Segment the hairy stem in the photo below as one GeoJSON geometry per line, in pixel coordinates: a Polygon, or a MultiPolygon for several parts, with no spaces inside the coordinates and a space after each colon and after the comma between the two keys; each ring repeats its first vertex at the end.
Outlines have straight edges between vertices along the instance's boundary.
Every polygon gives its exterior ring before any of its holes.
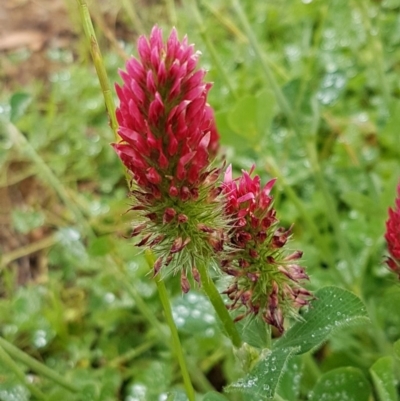
{"type": "MultiPolygon", "coordinates": [[[[178,333],[175,323],[173,319],[171,307],[168,294],[164,282],[158,274],[154,279],[156,283],[159,295],[164,312],[166,321],[170,329],[172,342],[173,351],[175,352],[180,368],[183,379],[186,392],[189,401],[195,401],[195,393],[191,381],[178,333]]],[[[155,260],[154,254],[148,249],[145,254],[149,265],[152,268],[154,264],[155,260]]]]}
{"type": "Polygon", "coordinates": [[[201,277],[201,281],[202,287],[210,300],[218,316],[222,323],[226,333],[232,342],[235,347],[240,348],[242,344],[242,341],[235,325],[225,305],[219,292],[211,278],[209,276],[206,268],[203,263],[199,263],[197,267],[199,271],[201,277]]]}

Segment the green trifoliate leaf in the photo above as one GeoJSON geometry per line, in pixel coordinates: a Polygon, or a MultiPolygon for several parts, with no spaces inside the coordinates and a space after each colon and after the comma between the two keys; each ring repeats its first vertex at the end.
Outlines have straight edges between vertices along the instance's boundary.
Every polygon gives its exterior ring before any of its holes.
{"type": "Polygon", "coordinates": [[[271,350],[254,368],[248,375],[227,387],[227,391],[238,391],[253,397],[258,400],[267,400],[273,398],[279,382],[283,376],[292,357],[297,354],[301,354],[316,348],[326,341],[330,335],[341,327],[368,320],[365,307],[359,298],[347,290],[332,286],[323,288],[315,293],[316,299],[302,316],[302,320],[297,322],[287,331],[285,335],[275,342],[271,350]]]}
{"type": "Polygon", "coordinates": [[[368,401],[370,396],[370,387],[368,382],[361,370],[353,367],[346,367],[335,369],[321,376],[314,388],[308,401],[368,401]]]}
{"type": "Polygon", "coordinates": [[[298,356],[291,359],[288,363],[280,381],[279,386],[277,390],[278,394],[286,401],[297,401],[300,391],[300,387],[302,375],[303,367],[302,356],[298,356]]]}
{"type": "Polygon", "coordinates": [[[190,291],[189,293],[175,297],[172,302],[172,311],[174,320],[178,330],[190,334],[206,338],[215,336],[218,329],[217,321],[214,310],[209,300],[201,293],[194,291],[190,291]]]}
{"type": "Polygon", "coordinates": [[[273,399],[277,386],[289,360],[292,356],[298,352],[298,348],[293,347],[289,348],[273,350],[267,354],[267,356],[258,363],[250,373],[243,378],[225,388],[227,392],[236,391],[243,393],[251,397],[255,400],[266,400],[273,399]]]}
{"type": "Polygon", "coordinates": [[[373,381],[375,389],[380,401],[398,401],[398,397],[396,388],[396,384],[394,374],[394,362],[391,356],[387,356],[381,358],[371,366],[370,371],[373,381]]]}
{"type": "Polygon", "coordinates": [[[332,333],[342,327],[368,320],[367,310],[361,300],[354,294],[346,290],[332,286],[319,289],[315,294],[316,299],[302,316],[302,320],[295,323],[274,345],[274,349],[295,347],[299,347],[298,354],[302,354],[318,347],[325,342],[332,333]]]}
{"type": "Polygon", "coordinates": [[[256,95],[248,95],[239,99],[231,111],[228,116],[228,124],[233,131],[246,139],[248,145],[252,146],[258,144],[261,138],[263,137],[270,126],[275,112],[275,105],[276,103],[274,95],[270,89],[264,89],[256,95]]]}

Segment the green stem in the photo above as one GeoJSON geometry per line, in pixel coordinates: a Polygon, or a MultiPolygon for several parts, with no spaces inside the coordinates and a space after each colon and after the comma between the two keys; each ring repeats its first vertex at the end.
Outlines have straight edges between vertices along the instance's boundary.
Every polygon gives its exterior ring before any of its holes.
{"type": "MultiPolygon", "coordinates": [[[[173,318],[171,306],[169,301],[169,297],[164,282],[158,274],[154,279],[156,283],[160,299],[164,312],[166,320],[171,332],[172,343],[173,349],[177,357],[183,379],[186,392],[189,401],[195,401],[195,394],[187,367],[182,347],[180,341],[177,329],[173,318]]],[[[155,260],[154,254],[148,249],[145,254],[149,265],[151,268],[154,264],[155,260]]]]}
{"type": "MultiPolygon", "coordinates": [[[[4,339],[5,338],[0,337],[0,349],[5,351],[10,357],[21,362],[37,373],[49,379],[70,391],[76,393],[80,391],[79,387],[71,383],[52,369],[34,359],[27,354],[4,339]]],[[[27,387],[30,388],[26,382],[27,387]]]]}
{"type": "Polygon", "coordinates": [[[259,60],[265,76],[276,98],[278,104],[280,108],[285,115],[297,135],[300,136],[300,131],[293,112],[286,98],[281,90],[279,85],[275,79],[273,74],[260,47],[245,13],[239,1],[237,0],[231,0],[234,9],[245,31],[251,45],[259,60]]]}
{"type": "MultiPolygon", "coordinates": [[[[307,144],[307,151],[312,169],[317,182],[322,191],[329,213],[328,214],[334,233],[343,257],[346,261],[348,265],[346,270],[349,274],[352,283],[355,284],[356,280],[353,269],[353,260],[348,242],[341,229],[340,224],[340,218],[337,210],[337,206],[335,201],[331,194],[331,193],[322,174],[314,142],[307,144]]],[[[344,280],[350,285],[349,281],[344,277],[344,280]]]]}
{"type": "Polygon", "coordinates": [[[2,255],[0,255],[0,272],[11,262],[23,257],[31,254],[38,251],[48,248],[52,246],[58,242],[57,236],[53,234],[46,237],[37,241],[33,242],[9,252],[2,255]]]}
{"type": "Polygon", "coordinates": [[[9,370],[12,371],[21,383],[28,388],[31,393],[37,398],[41,400],[46,400],[45,395],[41,391],[31,384],[29,382],[26,377],[24,373],[9,355],[4,350],[0,345],[0,360],[4,366],[8,367],[9,370]]]}
{"type": "Polygon", "coordinates": [[[131,0],[122,0],[122,5],[126,12],[134,27],[137,33],[138,32],[143,32],[145,31],[142,23],[141,20],[137,14],[134,4],[131,0]]]}
{"type": "Polygon", "coordinates": [[[346,279],[335,266],[335,261],[331,250],[328,244],[321,235],[319,230],[315,222],[311,217],[309,212],[306,210],[302,201],[286,181],[284,176],[281,173],[274,159],[268,156],[267,161],[268,165],[273,175],[277,177],[285,192],[300,213],[310,232],[320,250],[322,255],[324,255],[324,260],[328,265],[330,271],[341,284],[345,287],[350,287],[346,279]]]}
{"type": "Polygon", "coordinates": [[[30,384],[25,375],[25,374],[6,352],[4,350],[1,346],[0,348],[0,360],[2,364],[12,371],[17,378],[34,396],[40,400],[47,400],[46,396],[38,389],[30,384]]]}
{"type": "Polygon", "coordinates": [[[363,21],[364,27],[366,31],[368,39],[367,43],[370,47],[371,52],[372,56],[372,63],[376,70],[377,75],[379,82],[379,87],[381,91],[388,110],[390,109],[391,99],[391,95],[390,86],[386,78],[384,60],[383,44],[384,42],[380,37],[379,31],[375,32],[373,31],[378,29],[372,25],[372,20],[368,14],[368,3],[362,0],[356,0],[355,2],[360,9],[363,21]]]}
{"type": "Polygon", "coordinates": [[[191,12],[198,27],[198,31],[204,42],[212,59],[213,63],[217,68],[220,75],[223,79],[229,90],[235,99],[238,99],[238,95],[233,87],[230,79],[218,56],[217,52],[209,36],[203,20],[199,11],[196,0],[191,0],[189,1],[192,12],[191,12]]]}
{"type": "Polygon", "coordinates": [[[238,348],[242,347],[242,341],[235,325],[224,303],[220,294],[211,278],[209,276],[204,264],[200,262],[197,266],[200,274],[202,287],[210,300],[222,323],[226,333],[231,340],[234,346],[238,348]]]}
{"type": "Polygon", "coordinates": [[[111,127],[117,140],[119,139],[118,130],[118,125],[115,112],[115,106],[107,73],[103,61],[100,49],[96,37],[87,4],[85,0],[77,0],[79,5],[79,9],[85,34],[87,39],[94,64],[99,80],[101,86],[106,107],[109,117],[111,127]]]}
{"type": "Polygon", "coordinates": [[[168,15],[170,22],[173,26],[176,26],[177,24],[177,16],[175,7],[174,0],[165,0],[168,13],[168,15]]]}
{"type": "Polygon", "coordinates": [[[143,343],[137,347],[128,351],[128,352],[115,358],[111,361],[109,362],[109,366],[113,368],[119,368],[120,366],[125,364],[136,358],[144,353],[150,349],[155,345],[157,341],[154,339],[150,340],[150,341],[143,343]]]}

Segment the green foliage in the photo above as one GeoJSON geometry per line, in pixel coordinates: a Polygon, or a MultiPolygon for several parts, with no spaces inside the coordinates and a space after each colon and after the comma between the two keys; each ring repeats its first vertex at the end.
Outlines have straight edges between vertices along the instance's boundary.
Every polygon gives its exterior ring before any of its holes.
{"type": "Polygon", "coordinates": [[[394,362],[391,356],[381,358],[373,364],[370,370],[374,385],[380,401],[398,401],[398,396],[396,388],[396,380],[394,374],[394,362]]]}
{"type": "Polygon", "coordinates": [[[310,401],[317,401],[321,400],[328,401],[340,401],[344,400],[353,401],[368,401],[370,396],[370,387],[368,382],[363,373],[358,369],[350,367],[345,367],[336,369],[324,374],[318,381],[311,394],[310,401]]]}
{"type": "Polygon", "coordinates": [[[336,287],[325,287],[315,292],[316,299],[308,310],[302,315],[300,320],[292,325],[285,335],[275,342],[274,348],[299,347],[298,355],[307,352],[321,346],[326,339],[341,327],[369,320],[366,309],[361,300],[351,293],[343,289],[336,287]]]}
{"type": "MultiPolygon", "coordinates": [[[[352,324],[368,321],[366,310],[360,299],[348,291],[335,287],[325,287],[315,293],[316,299],[308,310],[302,315],[301,320],[293,324],[287,332],[278,340],[274,344],[271,351],[259,362],[251,372],[242,379],[230,385],[226,390],[236,390],[250,395],[255,399],[273,399],[278,384],[284,372],[288,370],[287,365],[290,359],[297,354],[303,354],[320,346],[334,333],[344,326],[348,326],[352,324]]],[[[293,392],[296,392],[296,387],[299,383],[294,380],[293,392]]]]}
{"type": "MultiPolygon", "coordinates": [[[[196,2],[202,19],[198,25],[189,2],[147,2],[142,8],[123,0],[112,3],[122,46],[129,53],[136,52],[130,38],[149,31],[156,22],[168,32],[173,24],[201,51],[200,65],[208,70],[207,79],[214,83],[210,96],[227,161],[237,170],[255,165],[263,180],[279,177],[273,192],[278,217],[286,228],[294,223],[292,249],[301,249],[316,299],[298,320],[288,321],[286,333],[270,342],[269,332],[260,320],[245,320],[237,324],[246,346],[234,352],[200,287],[182,296],[178,277],[166,277],[174,317],[199,401],[259,401],[277,396],[286,401],[395,401],[399,399],[400,365],[400,283],[383,265],[385,250],[383,237],[388,207],[393,204],[400,173],[399,26],[398,0],[372,1],[252,1],[240,2],[262,56],[258,54],[232,1],[226,0],[196,2]],[[281,95],[287,100],[288,109],[282,108],[281,95]]],[[[60,49],[49,48],[46,63],[57,57],[58,68],[44,80],[37,78],[25,86],[13,81],[0,93],[0,216],[2,224],[0,270],[0,335],[80,389],[77,394],[18,360],[18,366],[31,383],[51,400],[130,401],[187,401],[157,292],[146,262],[127,238],[134,212],[125,213],[129,206],[124,172],[109,143],[114,140],[104,108],[104,101],[84,42],[79,39],[64,56],[60,49]]],[[[114,24],[103,38],[100,16],[111,14],[95,1],[96,28],[111,81],[119,81],[117,70],[125,63],[109,40],[114,24]]],[[[0,399],[5,401],[34,399],[22,381],[5,366],[0,366],[0,399]]],[[[10,66],[18,68],[18,55],[2,53],[10,66]]],[[[74,3],[70,5],[71,25],[78,18],[74,3]]]]}

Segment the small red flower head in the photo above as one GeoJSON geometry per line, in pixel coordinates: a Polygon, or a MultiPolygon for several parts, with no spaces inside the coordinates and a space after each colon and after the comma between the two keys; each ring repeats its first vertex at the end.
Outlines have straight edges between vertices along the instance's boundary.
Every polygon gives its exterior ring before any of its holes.
{"type": "Polygon", "coordinates": [[[396,204],[394,209],[390,208],[388,209],[389,217],[386,223],[386,230],[385,237],[387,244],[390,257],[387,258],[386,262],[389,268],[398,275],[400,280],[400,183],[397,188],[397,197],[395,203],[396,204]]]}
{"type": "Polygon", "coordinates": [[[301,287],[301,283],[308,278],[303,267],[297,264],[297,260],[301,258],[303,252],[297,251],[287,255],[284,248],[291,234],[291,227],[287,230],[278,226],[278,222],[273,204],[273,199],[270,192],[275,182],[275,178],[262,187],[259,175],[251,179],[251,173],[244,171],[239,179],[233,181],[231,165],[226,172],[222,191],[226,198],[226,213],[230,218],[232,222],[229,236],[232,252],[228,258],[222,262],[221,269],[232,277],[232,284],[225,292],[231,300],[229,309],[236,309],[242,306],[246,309],[244,314],[238,316],[237,321],[250,314],[259,316],[267,323],[277,328],[281,333],[284,329],[284,317],[289,314],[294,314],[297,309],[308,304],[312,297],[311,293],[301,287]]]}
{"type": "Polygon", "coordinates": [[[161,29],[154,26],[149,39],[141,35],[138,41],[138,58],[131,57],[126,64],[126,71],[119,71],[123,81],[122,86],[115,85],[120,104],[116,114],[119,125],[118,133],[123,141],[112,145],[132,176],[131,193],[134,204],[132,208],[138,215],[131,236],[140,236],[137,246],[144,246],[152,249],[158,258],[154,267],[154,275],[164,268],[181,271],[182,290],[187,291],[189,287],[186,271],[191,271],[198,278],[195,256],[204,259],[211,256],[213,249],[209,240],[210,234],[201,230],[202,226],[211,227],[213,234],[226,224],[222,217],[221,208],[215,200],[219,193],[215,183],[220,175],[220,170],[210,167],[219,146],[213,111],[207,102],[207,96],[212,84],[203,81],[205,71],[197,68],[198,54],[185,38],[179,41],[175,28],[164,42],[161,29]]]}

